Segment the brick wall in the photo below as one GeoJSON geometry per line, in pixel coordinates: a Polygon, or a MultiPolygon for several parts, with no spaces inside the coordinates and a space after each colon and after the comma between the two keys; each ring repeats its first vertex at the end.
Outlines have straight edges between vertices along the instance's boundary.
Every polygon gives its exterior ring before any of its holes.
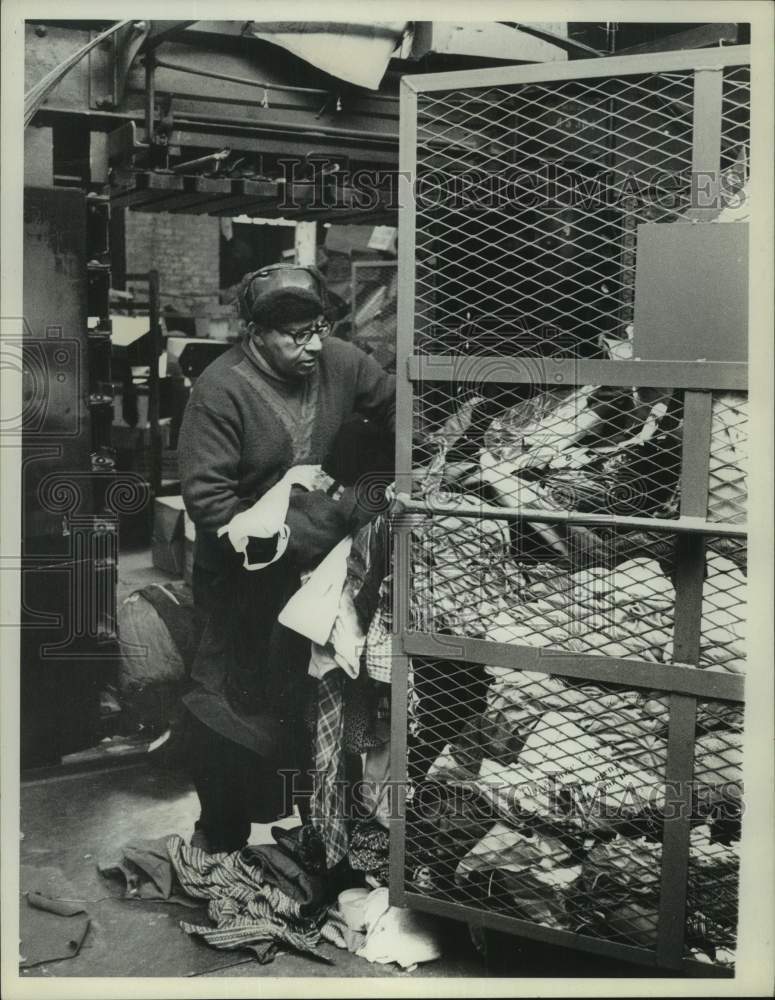
{"type": "Polygon", "coordinates": [[[169,303],[180,312],[192,315],[204,315],[212,312],[208,307],[218,303],[220,230],[218,219],[202,215],[139,212],[127,210],[126,215],[126,270],[142,272],[155,267],[159,273],[162,306],[169,303]]]}

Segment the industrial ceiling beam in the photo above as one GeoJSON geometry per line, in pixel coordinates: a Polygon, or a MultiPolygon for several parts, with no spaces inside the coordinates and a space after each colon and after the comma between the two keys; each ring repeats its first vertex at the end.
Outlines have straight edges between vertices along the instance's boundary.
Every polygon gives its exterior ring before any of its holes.
{"type": "Polygon", "coordinates": [[[143,46],[143,51],[155,50],[158,46],[164,42],[175,38],[188,27],[199,22],[196,21],[154,21],[150,22],[150,28],[143,46]]]}
{"type": "Polygon", "coordinates": [[[616,55],[633,55],[657,52],[699,48],[724,43],[736,44],[738,35],[737,25],[732,23],[708,23],[689,30],[665,36],[652,42],[645,43],[619,50],[616,55]]]}
{"type": "Polygon", "coordinates": [[[576,40],[553,32],[538,28],[533,25],[517,22],[497,22],[502,24],[556,45],[568,52],[597,58],[607,54],[576,40]]]}

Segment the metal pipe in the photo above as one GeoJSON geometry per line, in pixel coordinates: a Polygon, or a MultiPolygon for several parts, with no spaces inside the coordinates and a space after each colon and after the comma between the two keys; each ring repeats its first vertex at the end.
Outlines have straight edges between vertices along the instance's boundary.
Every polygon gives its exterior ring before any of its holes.
{"type": "Polygon", "coordinates": [[[117,22],[69,56],[37,82],[24,96],[24,127],[28,126],[30,122],[48,95],[67,74],[90,51],[108,40],[124,27],[132,23],[131,19],[117,22]]]}
{"type": "Polygon", "coordinates": [[[162,349],[162,340],[160,318],[159,278],[157,270],[153,269],[148,272],[150,334],[149,339],[149,413],[150,435],[150,483],[153,497],[159,496],[161,487],[161,462],[160,405],[159,359],[162,349]]]}
{"type": "Polygon", "coordinates": [[[150,150],[152,144],[154,129],[155,95],[155,56],[153,51],[149,51],[146,56],[145,63],[145,140],[150,150]]]}
{"type": "Polygon", "coordinates": [[[398,136],[394,134],[378,132],[371,133],[325,126],[307,126],[302,124],[289,122],[276,122],[269,125],[263,125],[250,119],[238,118],[230,118],[226,120],[222,117],[202,115],[195,118],[180,118],[175,116],[174,122],[176,129],[181,125],[195,126],[203,124],[208,125],[214,124],[249,128],[260,131],[285,132],[297,133],[324,138],[329,137],[348,138],[394,144],[398,143],[398,136]]]}
{"type": "Polygon", "coordinates": [[[533,25],[516,22],[497,22],[538,38],[549,43],[554,44],[568,52],[576,52],[593,57],[602,57],[604,54],[590,46],[569,37],[563,36],[551,31],[537,28],[533,25]]]}
{"type": "Polygon", "coordinates": [[[165,60],[157,59],[156,65],[162,68],[215,79],[242,85],[251,86],[266,90],[272,90],[293,93],[301,93],[329,97],[329,91],[317,88],[309,88],[287,85],[267,83],[244,77],[230,75],[204,69],[172,63],[165,60]]]}

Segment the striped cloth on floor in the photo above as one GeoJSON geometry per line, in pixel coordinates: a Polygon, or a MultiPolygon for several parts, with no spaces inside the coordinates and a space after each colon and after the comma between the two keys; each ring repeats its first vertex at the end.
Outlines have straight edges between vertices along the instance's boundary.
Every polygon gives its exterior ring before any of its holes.
{"type": "MultiPolygon", "coordinates": [[[[208,944],[220,949],[251,949],[263,963],[271,960],[278,948],[288,947],[330,963],[317,949],[322,941],[321,930],[327,922],[326,907],[309,916],[301,915],[301,905],[276,887],[265,883],[260,865],[251,864],[240,852],[210,854],[186,844],[179,836],[170,836],[167,841],[169,856],[182,889],[191,897],[209,900],[208,916],[215,926],[202,926],[183,921],[180,926],[186,933],[201,936],[208,944]]],[[[338,928],[334,927],[325,937],[330,941],[338,936],[338,928]]]]}

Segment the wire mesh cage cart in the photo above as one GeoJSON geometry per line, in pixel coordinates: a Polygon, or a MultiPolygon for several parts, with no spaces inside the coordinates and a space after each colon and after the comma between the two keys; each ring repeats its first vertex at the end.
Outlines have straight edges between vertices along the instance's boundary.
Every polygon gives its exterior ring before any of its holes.
{"type": "Polygon", "coordinates": [[[392,774],[399,799],[390,833],[392,902],[652,967],[726,975],[734,969],[741,814],[746,609],[747,375],[744,314],[725,314],[724,282],[743,277],[745,261],[715,255],[707,296],[723,296],[699,328],[655,345],[637,291],[661,236],[701,229],[709,248],[720,248],[732,225],[745,227],[749,162],[749,51],[736,47],[404,78],[400,169],[413,179],[413,199],[400,209],[397,482],[405,510],[395,520],[392,774]],[[704,335],[727,323],[717,351],[704,351],[704,335]]]}

